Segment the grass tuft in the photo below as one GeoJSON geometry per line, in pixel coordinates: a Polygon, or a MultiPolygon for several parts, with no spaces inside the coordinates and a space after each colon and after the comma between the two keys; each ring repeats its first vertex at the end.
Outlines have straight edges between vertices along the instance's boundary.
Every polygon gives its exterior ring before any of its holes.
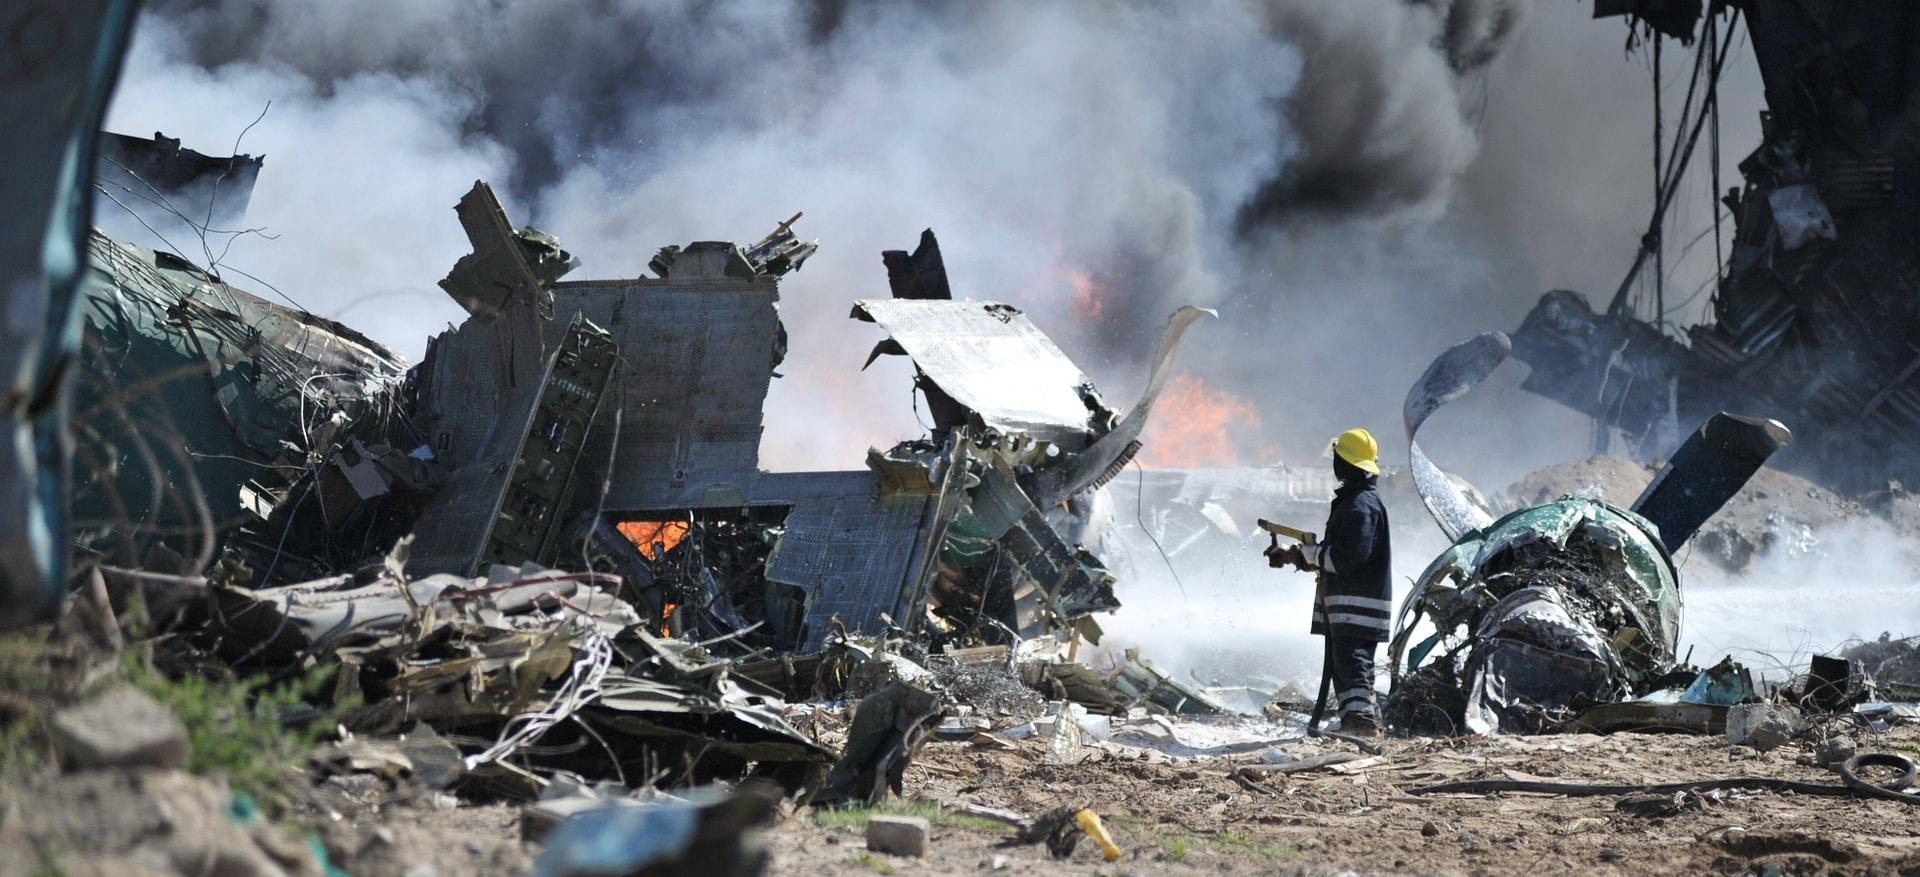
{"type": "Polygon", "coordinates": [[[912,816],[924,818],[934,825],[977,831],[999,832],[1008,830],[1008,826],[990,819],[945,811],[938,802],[924,799],[916,799],[909,801],[886,801],[872,807],[858,806],[839,808],[815,808],[810,817],[816,825],[834,829],[863,830],[872,815],[912,816]]]}
{"type": "Polygon", "coordinates": [[[45,659],[44,651],[47,628],[41,626],[0,636],[0,781],[22,778],[38,770],[48,759],[48,741],[45,722],[52,707],[55,685],[54,674],[45,659]]]}
{"type": "Polygon", "coordinates": [[[303,786],[302,768],[321,736],[331,732],[338,720],[357,703],[338,703],[318,718],[292,727],[282,718],[317,697],[331,679],[327,668],[317,667],[298,678],[275,685],[264,675],[240,678],[222,678],[194,675],[171,679],[154,670],[131,649],[122,660],[125,678],[169,707],[186,729],[190,746],[189,772],[205,775],[224,775],[233,790],[253,796],[270,812],[282,810],[303,786]]]}

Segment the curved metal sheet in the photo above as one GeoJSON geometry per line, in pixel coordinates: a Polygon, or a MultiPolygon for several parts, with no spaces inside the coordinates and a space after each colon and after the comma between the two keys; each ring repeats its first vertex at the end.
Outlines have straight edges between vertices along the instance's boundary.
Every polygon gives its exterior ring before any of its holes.
{"type": "Polygon", "coordinates": [[[1170,374],[1174,356],[1186,329],[1203,316],[1219,316],[1215,310],[1188,305],[1181,308],[1171,315],[1162,335],[1153,363],[1149,381],[1139,400],[1113,430],[1098,439],[1071,459],[1036,472],[1026,487],[1035,504],[1043,508],[1050,507],[1093,484],[1117,465],[1123,465],[1144,427],[1156,400],[1170,374]]]}
{"type": "Polygon", "coordinates": [[[1501,332],[1488,332],[1454,346],[1433,361],[1410,390],[1403,407],[1403,418],[1410,448],[1411,466],[1416,489],[1430,513],[1450,540],[1457,540],[1464,534],[1484,527],[1493,521],[1492,515],[1466,495],[1450,477],[1429,460],[1415,440],[1417,430],[1435,410],[1466,393],[1483,380],[1512,354],[1511,340],[1501,332]]]}

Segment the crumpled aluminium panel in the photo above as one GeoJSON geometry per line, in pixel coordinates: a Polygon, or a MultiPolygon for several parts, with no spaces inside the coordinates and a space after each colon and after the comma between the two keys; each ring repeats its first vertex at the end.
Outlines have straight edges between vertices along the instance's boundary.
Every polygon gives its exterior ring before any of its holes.
{"type": "Polygon", "coordinates": [[[985,425],[1004,432],[1020,431],[1073,452],[1084,447],[1091,438],[1106,431],[1110,424],[1100,422],[1113,414],[1100,400],[1089,379],[1018,308],[994,302],[898,299],[857,301],[852,316],[876,322],[902,347],[924,374],[950,396],[979,415],[985,425]]]}
{"type": "Polygon", "coordinates": [[[273,303],[229,285],[177,256],[118,243],[96,233],[90,238],[87,270],[77,299],[85,338],[72,421],[80,470],[95,473],[77,485],[72,497],[75,518],[85,527],[110,526],[122,514],[132,522],[174,526],[196,524],[189,492],[198,487],[214,520],[228,520],[242,509],[238,488],[293,446],[297,452],[324,451],[336,412],[347,422],[375,404],[400,378],[405,363],[379,345],[340,324],[273,303]]]}

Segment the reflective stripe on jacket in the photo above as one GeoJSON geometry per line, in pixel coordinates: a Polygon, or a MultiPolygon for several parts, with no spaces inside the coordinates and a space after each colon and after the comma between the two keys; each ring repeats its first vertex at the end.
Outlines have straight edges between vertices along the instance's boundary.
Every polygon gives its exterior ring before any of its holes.
{"type": "Polygon", "coordinates": [[[1321,543],[1315,553],[1320,569],[1311,633],[1380,642],[1388,639],[1392,606],[1391,559],[1388,517],[1375,488],[1378,479],[1370,476],[1342,483],[1335,495],[1321,543]]]}

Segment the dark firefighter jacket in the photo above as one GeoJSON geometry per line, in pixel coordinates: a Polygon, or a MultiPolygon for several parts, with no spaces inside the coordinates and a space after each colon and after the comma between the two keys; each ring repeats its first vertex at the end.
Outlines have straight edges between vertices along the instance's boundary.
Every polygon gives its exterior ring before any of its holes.
{"type": "Polygon", "coordinates": [[[1377,477],[1368,476],[1343,482],[1335,494],[1321,544],[1309,550],[1309,558],[1321,568],[1311,633],[1378,642],[1388,640],[1392,596],[1389,527],[1386,511],[1376,491],[1377,477]]]}

